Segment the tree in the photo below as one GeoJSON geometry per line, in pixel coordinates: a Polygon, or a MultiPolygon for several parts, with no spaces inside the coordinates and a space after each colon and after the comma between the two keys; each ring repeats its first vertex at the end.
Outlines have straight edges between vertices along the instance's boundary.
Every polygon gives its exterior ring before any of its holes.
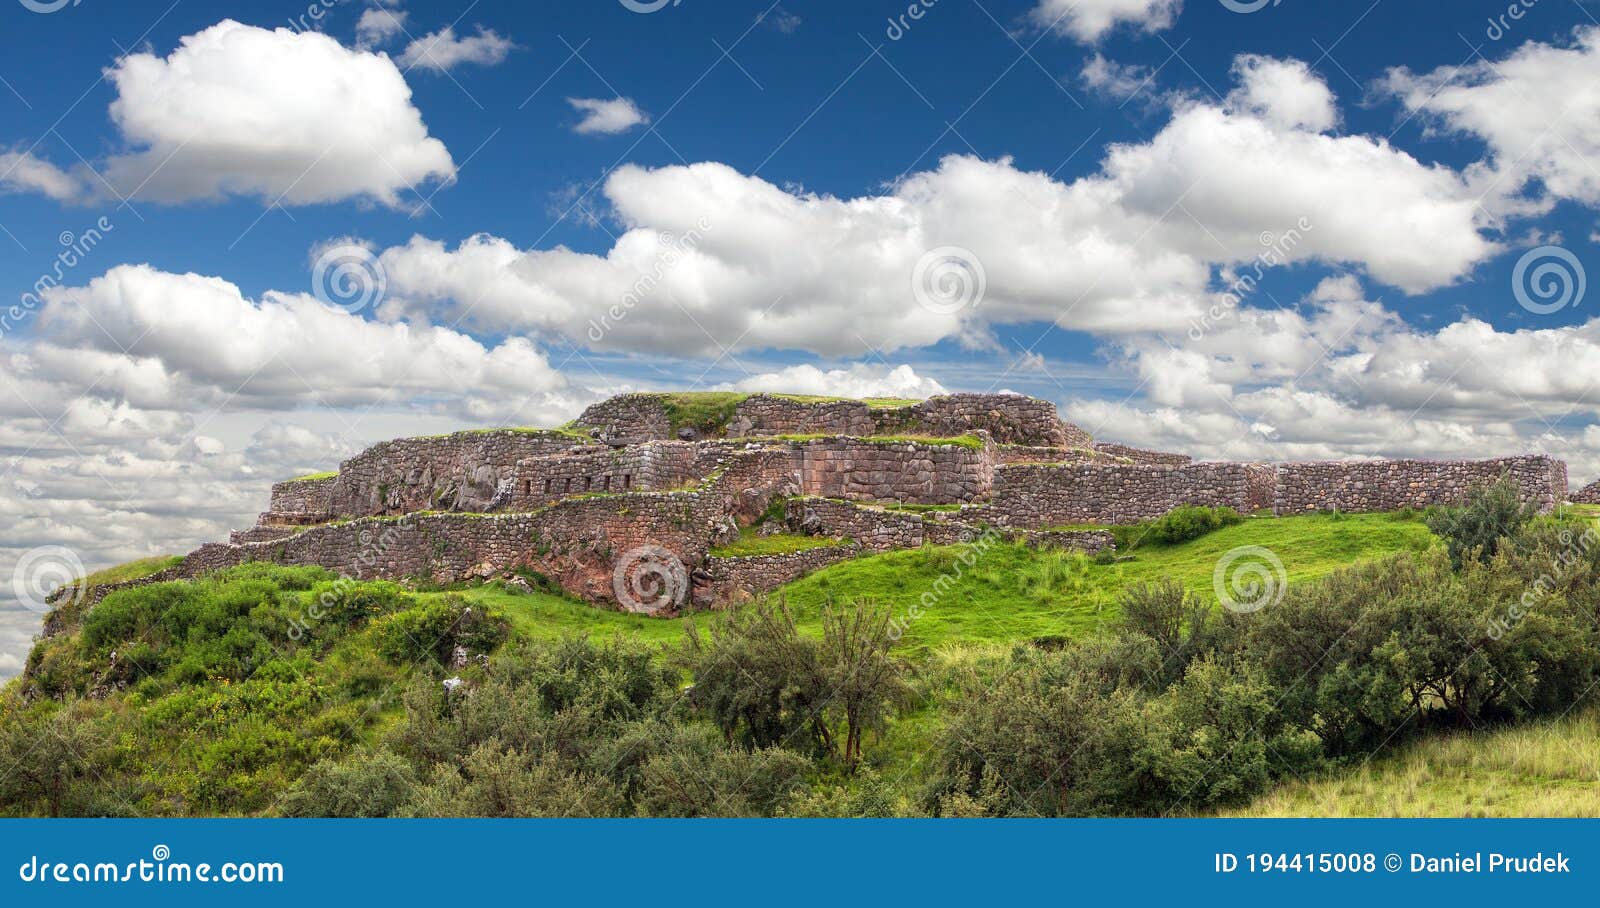
{"type": "Polygon", "coordinates": [[[846,731],[843,760],[851,768],[860,760],[863,733],[881,729],[894,705],[904,699],[910,691],[903,679],[903,665],[889,653],[894,642],[890,630],[891,611],[868,601],[860,601],[843,610],[827,606],[823,612],[823,664],[830,697],[829,706],[843,715],[846,731]]]}

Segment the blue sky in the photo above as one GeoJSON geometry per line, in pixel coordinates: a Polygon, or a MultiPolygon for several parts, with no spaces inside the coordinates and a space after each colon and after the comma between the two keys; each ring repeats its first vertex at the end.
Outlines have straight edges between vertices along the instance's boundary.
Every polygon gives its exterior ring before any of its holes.
{"type": "MultiPolygon", "coordinates": [[[[1048,398],[1100,437],[1227,460],[1556,453],[1582,481],[1600,474],[1600,333],[1582,296],[1600,219],[1600,9],[1590,2],[1239,2],[1219,0],[941,0],[924,4],[851,2],[713,3],[537,2],[146,2],[54,4],[5,0],[0,98],[0,279],[23,308],[0,324],[0,507],[15,523],[0,545],[0,577],[43,548],[91,567],[188,548],[250,522],[273,478],[326,467],[377,439],[469,426],[561,422],[603,395],[645,388],[743,388],[854,394],[1010,389],[1048,398]],[[340,253],[383,280],[354,305],[332,306],[315,266],[340,253]],[[589,326],[625,302],[625,315],[596,336],[589,326]]],[[[14,588],[0,638],[0,677],[10,672],[38,614],[14,588]]]]}

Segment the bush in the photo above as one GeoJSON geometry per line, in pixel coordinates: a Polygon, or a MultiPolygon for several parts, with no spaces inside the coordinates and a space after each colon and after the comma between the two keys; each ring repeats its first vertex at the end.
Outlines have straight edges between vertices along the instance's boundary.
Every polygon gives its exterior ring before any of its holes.
{"type": "Polygon", "coordinates": [[[1149,524],[1147,537],[1149,541],[1165,544],[1173,544],[1196,539],[1216,530],[1242,522],[1243,516],[1231,507],[1179,506],[1149,524]]]}
{"type": "Polygon", "coordinates": [[[460,596],[448,596],[443,599],[386,616],[376,624],[380,652],[396,664],[447,663],[453,650],[458,646],[479,654],[490,652],[502,642],[509,632],[509,624],[497,609],[470,606],[460,596]]]}
{"type": "Polygon", "coordinates": [[[325,759],[314,764],[280,800],[280,810],[286,817],[319,817],[368,818],[393,816],[414,794],[416,780],[411,766],[391,751],[381,749],[374,752],[363,751],[342,762],[325,759]]]}
{"type": "Polygon", "coordinates": [[[1533,504],[1523,504],[1518,487],[1507,478],[1491,484],[1475,486],[1469,492],[1463,506],[1437,509],[1425,521],[1430,530],[1446,541],[1450,560],[1458,570],[1469,557],[1488,559],[1494,556],[1502,539],[1515,535],[1536,516],[1538,510],[1533,504]]]}

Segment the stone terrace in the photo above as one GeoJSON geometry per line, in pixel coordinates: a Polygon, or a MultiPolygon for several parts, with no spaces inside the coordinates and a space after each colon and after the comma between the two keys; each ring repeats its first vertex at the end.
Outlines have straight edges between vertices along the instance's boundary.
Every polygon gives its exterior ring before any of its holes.
{"type": "MultiPolygon", "coordinates": [[[[957,394],[920,401],[854,401],[778,394],[627,394],[592,406],[566,429],[490,429],[381,443],[345,461],[336,473],[278,483],[257,525],[197,550],[167,576],[192,576],[247,561],[317,564],[354,577],[423,578],[445,582],[492,578],[518,568],[537,570],[588,601],[671,615],[687,604],[711,606],[760,594],[822,566],[865,554],[932,544],[966,544],[992,533],[1030,544],[1095,552],[1115,548],[1110,533],[1075,526],[1148,520],[1185,504],[1228,506],[1245,513],[1384,510],[1457,502],[1472,484],[1508,476],[1526,499],[1547,510],[1567,498],[1565,464],[1539,455],[1478,461],[1407,460],[1277,464],[1194,462],[1187,456],[1098,441],[1059,418],[1052,403],[1015,395],[957,394]],[[818,536],[816,545],[778,554],[724,556],[717,549],[745,535],[818,536]],[[629,593],[640,565],[666,579],[665,594],[643,603],[629,593]]],[[[1574,498],[1600,501],[1593,485],[1574,498]]]]}

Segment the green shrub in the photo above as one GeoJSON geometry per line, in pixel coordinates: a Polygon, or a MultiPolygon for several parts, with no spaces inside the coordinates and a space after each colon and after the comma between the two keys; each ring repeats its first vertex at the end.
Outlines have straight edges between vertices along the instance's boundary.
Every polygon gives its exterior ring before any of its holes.
{"type": "Polygon", "coordinates": [[[365,818],[394,816],[415,795],[416,779],[412,767],[399,756],[385,749],[374,751],[363,751],[343,761],[323,759],[311,766],[279,800],[279,810],[284,816],[303,818],[320,817],[365,818]]]}
{"type": "Polygon", "coordinates": [[[497,647],[509,633],[509,624],[497,609],[471,606],[460,596],[448,596],[440,600],[387,615],[375,624],[380,652],[396,664],[446,663],[455,647],[460,646],[474,653],[488,653],[497,647]]]}
{"type": "Polygon", "coordinates": [[[1475,486],[1468,493],[1465,503],[1458,507],[1440,508],[1427,519],[1429,529],[1446,541],[1451,562],[1458,570],[1469,557],[1490,558],[1497,552],[1501,539],[1516,534],[1537,515],[1537,507],[1522,502],[1517,486],[1506,478],[1492,484],[1475,486]]]}
{"type": "Polygon", "coordinates": [[[1228,507],[1181,506],[1172,510],[1149,524],[1147,537],[1149,541],[1166,544],[1173,544],[1196,539],[1216,530],[1242,522],[1243,518],[1235,509],[1228,507]]]}

